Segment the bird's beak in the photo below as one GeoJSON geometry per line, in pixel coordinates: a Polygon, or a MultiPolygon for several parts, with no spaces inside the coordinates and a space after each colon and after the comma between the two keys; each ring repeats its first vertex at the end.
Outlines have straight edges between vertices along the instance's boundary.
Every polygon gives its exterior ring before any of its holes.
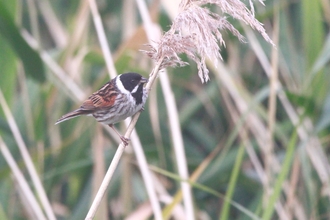
{"type": "Polygon", "coordinates": [[[142,83],[143,84],[148,82],[148,79],[143,77],[142,77],[140,81],[140,83],[142,83]]]}

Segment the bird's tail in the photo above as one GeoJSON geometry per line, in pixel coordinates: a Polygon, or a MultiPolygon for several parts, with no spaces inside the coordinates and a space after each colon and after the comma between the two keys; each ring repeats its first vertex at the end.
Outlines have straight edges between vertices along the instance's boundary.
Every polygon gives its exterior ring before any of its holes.
{"type": "Polygon", "coordinates": [[[90,111],[84,110],[80,108],[78,109],[77,109],[64,115],[56,121],[55,125],[67,120],[68,120],[81,115],[87,115],[93,113],[90,111]]]}

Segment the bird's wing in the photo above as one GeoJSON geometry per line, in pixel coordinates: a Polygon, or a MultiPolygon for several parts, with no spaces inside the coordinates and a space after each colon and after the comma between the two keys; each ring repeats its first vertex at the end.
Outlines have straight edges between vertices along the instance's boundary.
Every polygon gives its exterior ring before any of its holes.
{"type": "Polygon", "coordinates": [[[112,81],[110,81],[110,82],[106,84],[99,90],[91,95],[87,100],[83,102],[82,106],[80,107],[81,109],[92,110],[100,108],[110,108],[114,105],[116,98],[117,90],[115,89],[112,81]]]}

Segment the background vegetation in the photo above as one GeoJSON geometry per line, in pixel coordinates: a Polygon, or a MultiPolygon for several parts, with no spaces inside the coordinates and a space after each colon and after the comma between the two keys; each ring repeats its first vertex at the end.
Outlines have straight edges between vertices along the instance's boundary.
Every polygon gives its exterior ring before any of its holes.
{"type": "MultiPolygon", "coordinates": [[[[264,7],[258,2],[254,4],[256,16],[276,45],[276,50],[258,34],[229,16],[228,20],[246,37],[246,43],[241,43],[229,33],[223,33],[227,47],[222,49],[223,61],[216,66],[209,62],[211,80],[205,84],[201,83],[194,63],[183,68],[170,68],[159,74],[168,74],[176,103],[189,173],[196,219],[330,219],[330,163],[329,158],[330,134],[330,76],[329,71],[330,49],[330,3],[326,0],[275,1],[267,0],[264,7]]],[[[55,126],[55,121],[63,114],[79,106],[82,100],[109,80],[109,75],[93,21],[88,1],[66,1],[0,0],[0,150],[0,219],[36,219],[46,215],[48,220],[52,209],[58,219],[83,219],[118,146],[118,139],[89,117],[80,117],[55,126]],[[50,203],[50,207],[38,189],[38,181],[30,177],[31,167],[24,146],[26,146],[50,203]]],[[[164,96],[168,96],[161,85],[155,84],[152,89],[145,110],[141,115],[136,127],[147,161],[152,171],[155,188],[165,217],[171,215],[173,219],[184,219],[186,216],[180,194],[181,190],[178,172],[180,162],[175,157],[173,147],[177,140],[171,133],[171,126],[164,96]]],[[[140,51],[148,41],[134,0],[108,1],[97,1],[98,7],[117,72],[136,71],[147,77],[153,67],[151,60],[140,51]]],[[[153,219],[153,214],[144,182],[131,147],[127,147],[108,189],[107,195],[97,212],[96,219],[153,219]]],[[[163,31],[167,30],[178,9],[178,1],[148,1],[151,18],[163,31]]],[[[124,124],[120,124],[121,132],[125,131],[124,124]]]]}

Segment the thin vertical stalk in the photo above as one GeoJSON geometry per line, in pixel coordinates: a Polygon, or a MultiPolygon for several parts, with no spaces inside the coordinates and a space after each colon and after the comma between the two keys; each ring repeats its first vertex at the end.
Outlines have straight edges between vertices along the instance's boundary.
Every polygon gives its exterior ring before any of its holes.
{"type": "Polygon", "coordinates": [[[35,196],[30,188],[28,183],[25,178],[23,174],[20,170],[19,167],[15,161],[8,148],[0,136],[0,150],[3,155],[4,158],[7,162],[18,184],[21,189],[21,192],[25,194],[24,195],[37,219],[40,220],[46,220],[46,218],[35,196]]]}
{"type": "MultiPolygon", "coordinates": [[[[221,220],[227,220],[229,217],[230,205],[229,200],[232,200],[233,195],[235,190],[235,187],[237,183],[239,173],[244,156],[245,151],[245,147],[244,147],[246,140],[243,140],[239,147],[234,165],[233,171],[232,171],[226,194],[226,197],[228,200],[225,200],[223,205],[221,214],[219,218],[221,220]]],[[[246,131],[241,131],[244,132],[246,131]]]]}
{"type": "MultiPolygon", "coordinates": [[[[272,218],[274,210],[275,205],[276,207],[276,202],[280,196],[281,194],[282,186],[290,170],[291,165],[293,156],[294,156],[296,143],[297,141],[297,132],[295,129],[294,132],[291,137],[291,139],[289,143],[287,148],[287,152],[282,165],[281,170],[278,176],[274,185],[274,190],[272,194],[269,198],[269,201],[265,210],[262,217],[263,220],[267,220],[272,218]]],[[[283,216],[280,216],[280,219],[288,219],[287,217],[283,218],[283,216]]]]}
{"type": "Polygon", "coordinates": [[[24,109],[23,109],[26,123],[27,133],[30,140],[34,140],[35,138],[34,122],[33,121],[31,104],[30,103],[29,92],[26,82],[27,82],[25,73],[21,65],[18,72],[18,78],[19,84],[22,89],[22,95],[23,99],[22,99],[24,107],[24,109]]]}
{"type": "MultiPolygon", "coordinates": [[[[298,127],[297,128],[298,135],[301,140],[307,144],[306,148],[305,148],[311,161],[317,172],[319,177],[323,184],[330,188],[330,164],[326,158],[321,145],[319,138],[313,134],[314,129],[310,122],[310,120],[306,117],[302,124],[299,117],[297,112],[294,107],[289,100],[285,92],[279,89],[277,93],[278,97],[293,125],[298,127]]],[[[245,31],[248,38],[251,43],[252,48],[255,52],[257,57],[266,73],[269,78],[270,76],[271,67],[266,55],[263,50],[261,46],[253,32],[244,26],[243,26],[245,31]]],[[[282,86],[280,82],[278,82],[278,88],[281,88],[282,86]]],[[[326,196],[330,197],[330,194],[326,196]]]]}
{"type": "Polygon", "coordinates": [[[110,76],[110,78],[112,78],[116,77],[117,73],[114,64],[110,50],[110,49],[105,33],[102,21],[99,13],[97,7],[95,0],[89,0],[92,16],[99,40],[103,53],[105,59],[108,72],[110,76]]]}
{"type": "MultiPolygon", "coordinates": [[[[163,91],[166,105],[168,116],[169,114],[169,123],[171,127],[170,131],[172,137],[175,153],[176,159],[178,166],[178,171],[181,178],[188,180],[189,176],[187,165],[187,161],[185,155],[184,146],[177,109],[174,96],[170,86],[169,80],[167,74],[160,74],[160,81],[163,91]]],[[[161,35],[160,31],[155,29],[153,25],[145,3],[144,1],[140,0],[136,0],[144,25],[148,38],[149,42],[151,45],[158,40],[161,35]]],[[[193,202],[193,198],[190,186],[188,182],[183,181],[181,184],[183,195],[184,204],[186,217],[189,220],[195,219],[194,212],[193,202]]]]}
{"type": "MultiPolygon", "coordinates": [[[[223,63],[219,61],[218,65],[221,70],[221,74],[217,73],[217,80],[222,83],[228,91],[231,96],[235,102],[240,114],[247,114],[247,120],[246,124],[251,132],[255,137],[257,142],[262,150],[265,151],[264,146],[268,143],[264,135],[263,135],[267,129],[263,123],[255,113],[254,111],[249,110],[249,106],[244,98],[240,92],[239,85],[238,81],[234,81],[232,77],[226,67],[223,63]]],[[[277,211],[281,217],[286,214],[283,214],[282,204],[278,201],[276,204],[277,211]]],[[[212,62],[208,62],[209,67],[210,67],[216,72],[216,68],[212,62]]]]}
{"type": "Polygon", "coordinates": [[[55,215],[53,211],[42,184],[35,167],[33,163],[30,155],[25,144],[21,135],[19,129],[9,108],[1,90],[0,88],[0,105],[1,105],[12,133],[16,141],[24,162],[30,175],[38,196],[45,210],[47,217],[51,220],[56,220],[55,215]]]}
{"type": "MultiPolygon", "coordinates": [[[[103,178],[105,173],[105,169],[104,148],[104,137],[102,133],[102,126],[98,125],[96,127],[95,136],[92,141],[92,145],[91,147],[93,154],[94,165],[93,168],[93,183],[92,194],[95,195],[103,178]]],[[[107,200],[103,200],[100,204],[100,208],[96,215],[96,219],[103,220],[107,220],[108,218],[107,208],[108,206],[108,202],[107,200]]]]}
{"type": "Polygon", "coordinates": [[[29,17],[31,28],[32,34],[37,41],[40,42],[39,24],[38,20],[38,16],[36,8],[36,5],[34,0],[27,0],[27,4],[29,13],[29,17]]]}
{"type": "MultiPolygon", "coordinates": [[[[174,147],[176,161],[177,161],[178,172],[181,178],[185,180],[189,180],[189,174],[187,166],[187,162],[185,154],[184,144],[181,130],[180,126],[178,113],[173,92],[172,92],[167,74],[160,74],[160,82],[162,86],[163,92],[166,95],[165,100],[168,117],[170,126],[170,130],[174,147]]],[[[185,209],[186,219],[190,220],[195,219],[194,213],[193,200],[191,189],[189,182],[181,181],[181,185],[183,196],[184,205],[185,209]]]]}
{"type": "Polygon", "coordinates": [[[44,0],[40,1],[35,1],[38,3],[40,10],[42,16],[46,24],[47,24],[48,30],[57,47],[62,48],[64,48],[68,43],[68,34],[55,13],[49,1],[50,0],[44,0]]]}
{"type": "MultiPolygon", "coordinates": [[[[267,204],[269,196],[271,195],[272,187],[271,185],[273,177],[273,171],[272,166],[273,168],[274,146],[274,129],[276,121],[276,101],[278,85],[278,53],[277,49],[273,47],[272,50],[272,71],[270,77],[270,90],[268,104],[268,133],[267,131],[268,139],[267,145],[265,148],[265,169],[267,177],[266,189],[265,191],[266,193],[264,198],[265,202],[264,204],[267,204]]],[[[273,35],[273,40],[276,45],[278,43],[279,25],[279,16],[278,11],[275,6],[275,17],[273,35]]]]}

